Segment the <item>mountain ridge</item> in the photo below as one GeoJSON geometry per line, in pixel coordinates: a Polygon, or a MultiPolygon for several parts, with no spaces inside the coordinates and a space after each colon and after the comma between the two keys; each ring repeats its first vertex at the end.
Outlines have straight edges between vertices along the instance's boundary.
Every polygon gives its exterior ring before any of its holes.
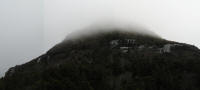
{"type": "Polygon", "coordinates": [[[56,45],[46,53],[38,57],[27,63],[9,69],[4,78],[0,82],[0,90],[3,86],[3,90],[35,90],[37,89],[44,90],[89,90],[134,90],[198,90],[200,87],[198,87],[200,77],[197,77],[200,73],[198,69],[200,62],[200,51],[197,47],[187,44],[170,41],[160,38],[145,34],[143,35],[131,32],[114,30],[109,32],[103,32],[89,35],[84,37],[71,39],[66,39],[61,43],[56,45]]]}

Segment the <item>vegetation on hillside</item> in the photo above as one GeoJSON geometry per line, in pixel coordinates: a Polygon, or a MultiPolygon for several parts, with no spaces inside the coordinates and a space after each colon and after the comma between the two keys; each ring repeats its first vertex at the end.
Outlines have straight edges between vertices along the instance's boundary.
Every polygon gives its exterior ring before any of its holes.
{"type": "Polygon", "coordinates": [[[138,35],[133,33],[123,32],[110,32],[108,33],[103,33],[92,36],[71,40],[67,40],[51,49],[45,54],[27,63],[20,66],[16,66],[13,73],[7,72],[6,76],[0,80],[0,90],[200,90],[200,54],[199,50],[195,47],[187,44],[182,44],[183,46],[179,48],[175,48],[173,52],[169,53],[158,53],[157,51],[147,48],[140,50],[136,48],[132,48],[128,53],[124,53],[119,49],[115,49],[111,48],[110,43],[111,40],[120,39],[136,39],[135,47],[142,45],[146,47],[152,46],[155,48],[160,48],[164,45],[170,43],[177,43],[175,42],[167,41],[162,39],[144,35],[138,35]]]}

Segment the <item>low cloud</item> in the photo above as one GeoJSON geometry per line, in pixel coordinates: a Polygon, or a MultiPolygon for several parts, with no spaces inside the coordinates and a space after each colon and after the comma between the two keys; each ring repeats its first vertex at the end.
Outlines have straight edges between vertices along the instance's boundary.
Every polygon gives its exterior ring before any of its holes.
{"type": "Polygon", "coordinates": [[[115,21],[102,21],[104,22],[100,22],[92,24],[85,28],[78,30],[76,30],[68,34],[65,39],[66,40],[74,38],[81,38],[81,37],[93,35],[98,34],[103,32],[118,31],[127,31],[133,33],[142,35],[146,35],[154,37],[161,38],[161,37],[154,32],[149,30],[145,26],[141,25],[131,22],[115,21]]]}

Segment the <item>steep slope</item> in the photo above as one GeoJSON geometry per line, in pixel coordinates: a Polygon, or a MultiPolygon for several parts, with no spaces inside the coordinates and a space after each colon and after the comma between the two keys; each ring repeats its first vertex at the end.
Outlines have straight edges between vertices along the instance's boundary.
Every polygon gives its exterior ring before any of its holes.
{"type": "Polygon", "coordinates": [[[67,39],[61,43],[57,45],[51,49],[45,54],[29,62],[22,65],[17,66],[10,68],[5,77],[0,80],[0,90],[200,90],[200,50],[194,46],[186,44],[169,41],[160,38],[154,37],[147,35],[143,35],[130,32],[126,31],[112,31],[110,32],[105,32],[97,33],[93,35],[71,39],[67,39]]]}

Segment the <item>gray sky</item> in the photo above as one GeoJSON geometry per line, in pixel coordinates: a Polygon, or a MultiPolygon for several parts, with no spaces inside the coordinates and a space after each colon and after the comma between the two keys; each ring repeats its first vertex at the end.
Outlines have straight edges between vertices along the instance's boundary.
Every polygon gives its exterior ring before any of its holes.
{"type": "Polygon", "coordinates": [[[43,9],[43,4],[41,0],[0,0],[0,51],[0,76],[2,76],[6,70],[10,67],[12,67],[18,64],[21,64],[25,62],[29,61],[33,58],[37,57],[38,56],[42,53],[44,49],[43,44],[44,40],[43,39],[43,17],[42,13],[43,13],[42,7],[43,9]]]}
{"type": "Polygon", "coordinates": [[[200,20],[200,0],[45,0],[45,30],[46,44],[45,46],[47,49],[64,38],[66,34],[70,32],[78,29],[88,25],[97,21],[105,20],[109,20],[126,21],[136,23],[144,26],[148,29],[155,32],[166,39],[193,44],[200,47],[200,24],[199,26],[200,20]]]}
{"type": "Polygon", "coordinates": [[[88,26],[94,23],[105,21],[120,21],[127,22],[144,26],[148,29],[169,40],[171,40],[193,44],[200,47],[200,35],[199,37],[200,29],[200,0],[0,0],[0,61],[0,75],[2,75],[9,67],[29,61],[33,58],[40,55],[46,51],[54,45],[63,40],[65,36],[74,31],[79,30],[88,26]]]}

